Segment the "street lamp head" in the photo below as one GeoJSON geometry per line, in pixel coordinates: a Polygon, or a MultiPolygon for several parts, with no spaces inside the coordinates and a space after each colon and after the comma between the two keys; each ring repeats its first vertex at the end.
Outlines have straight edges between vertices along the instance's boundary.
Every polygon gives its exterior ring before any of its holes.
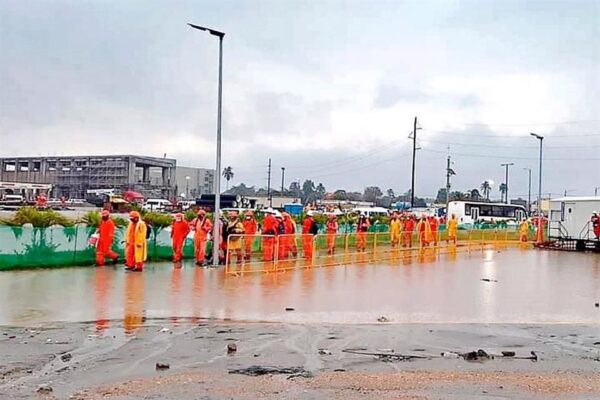
{"type": "Polygon", "coordinates": [[[535,133],[531,132],[530,135],[540,140],[543,140],[544,137],[535,133]]]}
{"type": "Polygon", "coordinates": [[[225,35],[225,33],[221,32],[208,28],[200,26],[194,24],[188,23],[189,26],[195,29],[205,31],[214,36],[216,36],[222,39],[225,35]]]}

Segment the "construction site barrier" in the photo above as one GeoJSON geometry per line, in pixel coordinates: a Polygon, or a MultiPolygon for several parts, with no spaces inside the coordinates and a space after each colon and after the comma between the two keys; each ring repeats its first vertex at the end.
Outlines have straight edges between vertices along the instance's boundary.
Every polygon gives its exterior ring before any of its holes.
{"type": "MultiPolygon", "coordinates": [[[[254,236],[232,235],[228,237],[225,271],[227,274],[240,275],[247,273],[266,273],[283,271],[301,268],[313,268],[355,263],[378,262],[395,259],[399,257],[424,259],[446,254],[453,255],[459,252],[472,252],[490,249],[502,249],[512,245],[527,249],[532,247],[532,242],[520,240],[520,231],[502,229],[484,230],[458,230],[456,241],[448,237],[448,231],[420,232],[402,232],[398,235],[387,232],[346,233],[307,235],[303,234],[254,236]],[[260,246],[255,245],[260,237],[260,246]]],[[[528,241],[535,235],[529,232],[528,241]]]]}

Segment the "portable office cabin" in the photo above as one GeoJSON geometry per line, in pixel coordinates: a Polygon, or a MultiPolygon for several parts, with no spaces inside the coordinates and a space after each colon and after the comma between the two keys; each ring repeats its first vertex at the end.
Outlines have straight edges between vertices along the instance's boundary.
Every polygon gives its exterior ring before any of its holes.
{"type": "Polygon", "coordinates": [[[549,229],[549,233],[550,237],[565,237],[577,239],[588,239],[592,238],[592,228],[590,222],[591,216],[594,211],[600,212],[600,197],[565,197],[550,200],[549,229]]]}

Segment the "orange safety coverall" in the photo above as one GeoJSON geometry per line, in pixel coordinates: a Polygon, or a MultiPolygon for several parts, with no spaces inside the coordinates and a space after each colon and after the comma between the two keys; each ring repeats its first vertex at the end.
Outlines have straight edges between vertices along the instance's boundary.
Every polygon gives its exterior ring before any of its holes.
{"type": "Polygon", "coordinates": [[[429,221],[430,225],[431,233],[431,238],[434,243],[434,245],[437,245],[438,241],[438,221],[436,217],[431,217],[429,221]]]}
{"type": "Polygon", "coordinates": [[[205,255],[206,245],[208,233],[212,230],[213,226],[212,222],[208,218],[204,217],[202,219],[196,218],[192,221],[192,228],[194,231],[194,240],[195,250],[196,262],[201,263],[205,262],[205,255]]]}
{"type": "Polygon", "coordinates": [[[244,220],[243,224],[244,228],[245,242],[245,259],[250,260],[252,252],[252,245],[254,240],[254,236],[256,235],[258,228],[256,220],[252,218],[244,220]]]}
{"type": "Polygon", "coordinates": [[[142,220],[137,222],[130,222],[130,223],[127,229],[126,238],[126,263],[127,267],[132,268],[139,271],[143,270],[143,264],[146,259],[147,254],[146,231],[146,225],[142,220]]]}
{"type": "Polygon", "coordinates": [[[417,230],[419,234],[419,238],[421,246],[428,246],[430,237],[431,235],[431,230],[429,222],[426,218],[422,218],[417,224],[417,230]]]}
{"type": "Polygon", "coordinates": [[[312,217],[308,217],[303,221],[302,230],[302,242],[305,259],[312,259],[312,239],[313,239],[312,235],[311,230],[314,220],[312,217]]]}
{"type": "Polygon", "coordinates": [[[415,221],[413,218],[409,218],[405,223],[404,228],[404,243],[409,245],[408,246],[408,247],[412,247],[412,236],[415,226],[415,221]]]}
{"type": "Polygon", "coordinates": [[[370,221],[366,218],[363,220],[359,220],[357,227],[357,249],[360,251],[365,251],[366,249],[366,233],[367,233],[370,226],[370,221]]]}
{"type": "Polygon", "coordinates": [[[267,214],[264,219],[262,234],[263,234],[263,257],[265,261],[272,261],[274,257],[275,236],[277,235],[278,223],[275,217],[271,214],[267,214]]]}
{"type": "Polygon", "coordinates": [[[96,253],[96,263],[99,267],[105,265],[105,258],[108,257],[114,261],[118,259],[118,255],[112,250],[112,246],[115,234],[115,225],[111,218],[107,220],[101,220],[98,229],[99,238],[98,239],[96,253]]]}
{"type": "Polygon", "coordinates": [[[335,250],[335,244],[336,234],[338,229],[338,225],[337,221],[333,220],[329,220],[326,225],[327,241],[328,253],[333,254],[335,250]]]}
{"type": "Polygon", "coordinates": [[[172,229],[171,234],[173,250],[173,261],[178,262],[182,260],[183,256],[183,249],[187,235],[189,234],[190,230],[189,224],[184,220],[180,221],[174,221],[172,225],[172,229]]]}
{"type": "Polygon", "coordinates": [[[287,258],[290,252],[293,256],[297,255],[297,251],[295,243],[295,226],[293,221],[290,216],[283,219],[284,229],[284,234],[286,235],[284,241],[284,253],[287,258]]]}

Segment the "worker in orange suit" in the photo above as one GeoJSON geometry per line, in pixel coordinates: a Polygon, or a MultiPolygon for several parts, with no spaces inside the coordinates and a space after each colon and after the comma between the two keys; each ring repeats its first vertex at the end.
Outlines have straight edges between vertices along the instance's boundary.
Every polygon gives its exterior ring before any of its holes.
{"type": "Polygon", "coordinates": [[[110,214],[108,210],[102,210],[100,223],[98,227],[98,238],[96,252],[96,264],[99,266],[104,266],[106,257],[110,258],[113,263],[116,263],[118,259],[118,255],[112,250],[113,241],[114,241],[116,227],[113,221],[110,217],[110,214]]]}
{"type": "Polygon", "coordinates": [[[297,256],[297,249],[295,241],[295,231],[296,229],[294,221],[289,213],[282,213],[283,219],[283,224],[285,237],[284,242],[285,250],[285,254],[289,256],[290,254],[295,257],[297,256]]]}
{"type": "Polygon", "coordinates": [[[146,224],[141,219],[139,212],[133,211],[129,213],[130,218],[130,222],[127,228],[126,235],[126,270],[138,272],[143,271],[144,263],[147,257],[147,231],[146,224]]]}
{"type": "Polygon", "coordinates": [[[327,249],[328,254],[335,254],[335,242],[336,236],[338,229],[338,225],[337,220],[335,214],[329,214],[328,220],[326,224],[327,244],[327,249]]]}
{"type": "Polygon", "coordinates": [[[528,240],[529,226],[529,221],[525,220],[521,222],[519,229],[519,238],[520,242],[527,242],[528,240]]]}
{"type": "Polygon", "coordinates": [[[318,232],[318,225],[314,219],[312,214],[308,214],[303,222],[302,229],[302,241],[304,256],[305,259],[312,259],[313,249],[313,238],[318,232]]]}
{"type": "Polygon", "coordinates": [[[544,230],[545,219],[543,215],[543,214],[538,217],[537,223],[537,227],[536,238],[537,243],[543,243],[544,241],[544,235],[545,237],[544,230]]]}
{"type": "Polygon", "coordinates": [[[252,211],[247,211],[243,222],[244,230],[245,252],[244,257],[246,261],[250,261],[252,252],[252,247],[254,240],[256,234],[258,229],[258,225],[255,219],[252,211]]]}
{"type": "Polygon", "coordinates": [[[408,216],[404,225],[404,246],[408,246],[410,249],[412,246],[412,239],[413,233],[415,229],[415,219],[414,215],[409,215],[411,216],[408,216]]]}
{"type": "Polygon", "coordinates": [[[389,225],[390,238],[391,246],[395,247],[399,244],[400,240],[401,230],[401,223],[396,212],[394,212],[391,217],[389,225]]]}
{"type": "Polygon", "coordinates": [[[276,236],[278,233],[278,227],[279,223],[273,214],[267,213],[264,219],[262,232],[263,238],[263,257],[264,261],[273,261],[274,257],[274,249],[276,240],[276,236]]]}
{"type": "Polygon", "coordinates": [[[429,216],[430,232],[431,232],[430,237],[430,242],[432,241],[434,244],[434,246],[437,246],[438,242],[438,228],[439,224],[438,220],[435,216],[431,216],[430,218],[429,216]]]}
{"type": "Polygon", "coordinates": [[[197,216],[191,223],[191,228],[194,233],[194,239],[195,253],[196,265],[203,265],[205,261],[205,252],[208,234],[212,230],[213,226],[212,222],[207,218],[205,210],[199,210],[197,216]]]}
{"type": "Polygon", "coordinates": [[[368,230],[371,225],[369,219],[365,214],[361,214],[357,222],[357,241],[356,248],[357,246],[357,251],[362,252],[366,251],[366,238],[368,230]]]}
{"type": "Polygon", "coordinates": [[[190,231],[190,227],[187,221],[186,222],[183,213],[177,213],[171,228],[171,235],[173,250],[173,261],[178,264],[183,258],[183,249],[185,242],[186,238],[190,231]]]}
{"type": "Polygon", "coordinates": [[[458,221],[455,214],[452,214],[451,219],[448,220],[447,225],[447,242],[452,241],[455,245],[457,242],[458,221]]]}
{"type": "Polygon", "coordinates": [[[428,246],[431,238],[431,229],[430,224],[427,217],[423,216],[416,225],[416,229],[418,233],[419,237],[419,241],[421,246],[428,246]]]}

